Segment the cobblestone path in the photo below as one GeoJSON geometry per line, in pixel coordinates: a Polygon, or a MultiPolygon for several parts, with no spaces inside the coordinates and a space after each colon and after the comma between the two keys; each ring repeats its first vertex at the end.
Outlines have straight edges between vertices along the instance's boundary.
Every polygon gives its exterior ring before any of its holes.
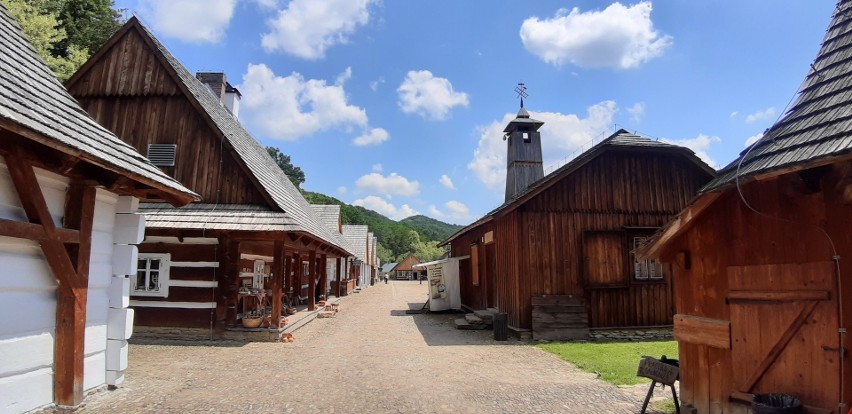
{"type": "Polygon", "coordinates": [[[198,342],[182,344],[130,344],[130,363],[125,384],[120,389],[100,391],[88,396],[84,406],[75,411],[82,413],[200,413],[204,412],[313,413],[636,413],[641,406],[641,400],[530,345],[515,341],[497,342],[492,340],[490,331],[457,331],[451,322],[460,315],[437,314],[406,315],[404,310],[421,305],[426,299],[426,286],[415,282],[401,281],[377,285],[342,299],[340,312],[333,318],[315,320],[295,333],[294,343],[232,343],[198,342]]]}

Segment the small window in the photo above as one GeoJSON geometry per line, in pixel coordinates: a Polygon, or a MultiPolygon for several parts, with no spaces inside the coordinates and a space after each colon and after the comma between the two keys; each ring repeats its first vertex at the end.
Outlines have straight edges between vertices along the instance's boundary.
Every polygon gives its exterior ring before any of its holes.
{"type": "MultiPolygon", "coordinates": [[[[651,259],[643,260],[638,259],[631,253],[633,257],[633,275],[636,280],[658,280],[663,278],[663,266],[659,261],[651,259]]],[[[648,240],[649,237],[635,236],[632,239],[632,246],[631,251],[635,250],[648,240]]]]}
{"type": "Polygon", "coordinates": [[[170,260],[170,254],[148,254],[140,253],[139,255],[136,274],[132,282],[131,293],[132,296],[143,296],[168,297],[168,287],[170,260]]]}
{"type": "Polygon", "coordinates": [[[522,133],[523,141],[528,143],[531,140],[530,135],[528,132],[524,132],[522,133]]]}

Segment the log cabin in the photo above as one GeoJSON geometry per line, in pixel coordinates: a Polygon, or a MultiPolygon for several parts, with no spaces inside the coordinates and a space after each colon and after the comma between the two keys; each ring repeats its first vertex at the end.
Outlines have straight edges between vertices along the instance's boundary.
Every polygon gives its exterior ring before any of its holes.
{"type": "Polygon", "coordinates": [[[61,85],[30,44],[5,7],[0,2],[0,264],[0,384],[0,412],[25,412],[52,405],[75,407],[81,403],[86,392],[106,386],[118,386],[123,382],[127,359],[127,340],[132,332],[133,311],[129,310],[129,275],[136,273],[137,246],[143,234],[144,218],[135,212],[139,199],[158,199],[177,207],[195,200],[198,196],[156,168],[141,155],[87,115],[61,85]]]}
{"type": "MultiPolygon", "coordinates": [[[[136,312],[137,331],[141,334],[187,338],[220,338],[235,335],[245,339],[241,325],[250,327],[263,319],[260,329],[279,330],[283,304],[303,296],[302,281],[306,281],[308,292],[315,292],[317,280],[324,280],[328,258],[345,262],[350,253],[316,215],[306,200],[264,149],[237,121],[239,94],[222,73],[206,73],[193,76],[134,16],[66,82],[67,89],[97,121],[153,161],[166,173],[202,196],[204,202],[180,209],[161,203],[142,203],[141,209],[149,224],[140,251],[140,269],[133,281],[131,303],[136,312]]],[[[311,311],[316,307],[314,293],[305,298],[311,311]]]]}
{"type": "MultiPolygon", "coordinates": [[[[341,205],[325,205],[311,204],[311,207],[317,215],[338,239],[341,246],[345,246],[348,251],[355,251],[347,239],[342,236],[341,205]]],[[[332,293],[336,296],[341,296],[341,286],[350,282],[350,273],[346,267],[351,265],[349,261],[339,261],[335,259],[327,259],[326,267],[327,267],[326,273],[330,278],[326,284],[321,284],[323,292],[328,292],[332,293]],[[339,270],[337,266],[343,266],[339,270]]]]}
{"type": "Polygon", "coordinates": [[[620,130],[545,177],[542,170],[540,122],[533,119],[523,107],[505,129],[508,147],[505,203],[439,244],[450,245],[452,257],[471,256],[461,263],[460,277],[462,304],[469,309],[491,308],[507,313],[510,331],[540,339],[570,339],[587,338],[590,328],[607,328],[671,326],[674,309],[671,273],[658,263],[638,261],[629,254],[633,245],[649,236],[687,204],[697,191],[715,175],[714,170],[695,156],[689,149],[645,138],[620,130]]]}
{"type": "Polygon", "coordinates": [[[421,275],[425,276],[425,268],[416,268],[413,266],[422,263],[414,254],[411,254],[406,257],[390,270],[390,274],[392,278],[400,280],[418,280],[421,275]]]}
{"type": "Polygon", "coordinates": [[[802,401],[809,413],[847,413],[852,400],[852,360],[849,356],[848,321],[852,320],[852,307],[842,299],[852,297],[852,274],[848,263],[852,255],[852,94],[849,87],[852,79],[852,1],[839,1],[820,48],[796,97],[783,116],[700,192],[698,197],[636,254],[673,264],[676,304],[674,333],[679,345],[681,398],[688,413],[747,413],[754,394],[780,393],[792,395],[802,401]]]}

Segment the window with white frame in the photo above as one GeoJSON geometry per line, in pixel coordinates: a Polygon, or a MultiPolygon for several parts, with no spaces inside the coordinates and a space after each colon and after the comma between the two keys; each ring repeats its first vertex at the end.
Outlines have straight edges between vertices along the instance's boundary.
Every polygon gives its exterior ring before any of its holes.
{"type": "MultiPolygon", "coordinates": [[[[631,253],[633,256],[633,272],[635,280],[658,280],[663,278],[663,265],[659,261],[651,259],[641,260],[631,253]]],[[[650,238],[647,236],[632,236],[632,247],[631,251],[636,250],[650,238]]]]}
{"type": "Polygon", "coordinates": [[[131,296],[143,296],[164,297],[168,297],[168,287],[170,260],[170,254],[139,253],[137,265],[137,271],[131,286],[131,296]]]}

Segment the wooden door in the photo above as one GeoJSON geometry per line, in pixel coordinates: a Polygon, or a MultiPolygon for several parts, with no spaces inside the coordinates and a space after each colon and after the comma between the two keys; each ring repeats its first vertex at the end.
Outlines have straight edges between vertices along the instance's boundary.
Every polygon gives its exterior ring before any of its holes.
{"type": "Polygon", "coordinates": [[[499,304],[496,274],[496,252],[495,243],[490,243],[485,245],[485,267],[486,277],[489,282],[487,287],[489,291],[487,294],[487,305],[490,307],[499,309],[499,304]]]}
{"type": "Polygon", "coordinates": [[[731,323],[731,347],[734,396],[742,398],[755,393],[783,393],[795,395],[807,405],[826,410],[832,410],[839,400],[839,349],[835,271],[833,261],[800,264],[748,266],[732,266],[727,269],[729,291],[727,298],[729,304],[731,323]]]}

